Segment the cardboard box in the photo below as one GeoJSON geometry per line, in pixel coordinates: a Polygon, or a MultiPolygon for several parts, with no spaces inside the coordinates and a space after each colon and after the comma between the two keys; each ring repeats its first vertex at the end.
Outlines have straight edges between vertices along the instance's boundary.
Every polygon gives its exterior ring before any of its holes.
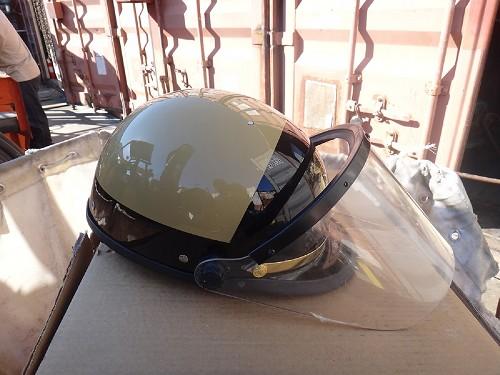
{"type": "MultiPolygon", "coordinates": [[[[358,374],[362,373],[387,374],[500,374],[500,352],[498,346],[451,290],[445,299],[427,319],[415,327],[401,331],[372,331],[328,324],[250,303],[205,292],[196,286],[150,270],[132,262],[111,251],[100,251],[93,259],[40,365],[38,374],[145,374],[149,373],[202,374],[240,373],[245,374],[358,374]]],[[[27,372],[33,371],[41,357],[34,356],[27,372]]],[[[47,331],[39,342],[46,340],[47,331]]]]}

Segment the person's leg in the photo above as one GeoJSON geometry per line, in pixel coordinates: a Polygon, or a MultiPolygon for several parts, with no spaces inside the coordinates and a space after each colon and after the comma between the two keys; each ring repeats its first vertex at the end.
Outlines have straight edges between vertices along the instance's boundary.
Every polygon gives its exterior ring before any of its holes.
{"type": "Polygon", "coordinates": [[[30,146],[32,148],[41,148],[52,144],[52,141],[47,118],[44,112],[38,97],[38,91],[40,84],[40,76],[28,81],[20,82],[19,83],[25,106],[33,137],[30,146]]]}

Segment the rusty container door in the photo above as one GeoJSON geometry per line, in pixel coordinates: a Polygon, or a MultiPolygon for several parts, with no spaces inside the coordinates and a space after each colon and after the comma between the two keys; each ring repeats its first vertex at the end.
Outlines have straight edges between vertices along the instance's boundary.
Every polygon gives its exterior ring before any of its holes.
{"type": "Polygon", "coordinates": [[[269,64],[267,39],[268,9],[267,1],[228,0],[222,1],[207,0],[189,1],[172,0],[140,1],[130,1],[122,0],[117,3],[116,10],[130,93],[132,106],[136,107],[151,98],[170,91],[193,87],[198,88],[209,87],[238,92],[269,101],[269,64]]]}
{"type": "Polygon", "coordinates": [[[56,47],[59,65],[62,72],[65,91],[69,104],[86,104],[98,108],[103,108],[118,112],[127,107],[127,97],[125,77],[122,72],[123,71],[121,57],[117,52],[120,43],[115,43],[116,35],[116,26],[113,19],[114,11],[107,8],[112,4],[112,0],[66,0],[46,2],[46,8],[51,28],[56,41],[56,47]]]}
{"type": "Polygon", "coordinates": [[[478,72],[482,63],[497,3],[491,0],[473,2],[424,0],[417,2],[403,2],[398,0],[302,1],[285,0],[283,12],[287,17],[283,25],[285,35],[293,34],[291,45],[284,45],[282,57],[285,81],[283,93],[284,112],[294,118],[295,122],[307,128],[323,128],[349,121],[365,122],[364,126],[371,136],[372,143],[384,147],[387,152],[403,152],[440,161],[445,165],[456,169],[463,149],[449,158],[454,139],[467,137],[463,127],[473,110],[472,94],[479,83],[478,72]],[[471,71],[476,73],[472,82],[468,82],[471,71]],[[468,100],[464,108],[464,94],[468,100]],[[479,30],[484,32],[482,39],[479,30]],[[459,136],[456,131],[462,128],[459,136]]]}
{"type": "MultiPolygon", "coordinates": [[[[295,24],[297,36],[295,42],[295,64],[289,63],[289,68],[294,70],[293,90],[285,90],[285,95],[294,97],[293,110],[287,109],[301,125],[306,127],[321,128],[349,121],[354,115],[367,121],[366,127],[373,142],[392,149],[401,145],[414,147],[414,151],[423,151],[428,141],[427,135],[431,126],[428,113],[440,84],[442,64],[440,57],[444,49],[448,58],[445,62],[445,71],[451,70],[457,48],[449,34],[454,5],[449,1],[438,2],[426,0],[412,3],[393,0],[369,1],[338,1],[326,2],[302,1],[295,10],[295,24]]],[[[292,98],[284,100],[291,105],[292,98]]]]}
{"type": "Polygon", "coordinates": [[[132,110],[152,98],[174,90],[209,87],[243,93],[269,103],[303,127],[318,130],[349,121],[361,123],[370,134],[372,142],[390,153],[405,152],[437,161],[446,166],[457,168],[463,153],[498,1],[423,0],[416,2],[393,0],[193,0],[57,0],[48,9],[59,49],[59,59],[65,78],[65,88],[72,103],[85,102],[106,108],[128,108],[128,93],[132,110]]]}
{"type": "Polygon", "coordinates": [[[132,109],[152,98],[158,96],[158,84],[156,78],[153,49],[149,19],[148,1],[117,1],[115,5],[116,16],[120,38],[121,46],[129,91],[130,103],[132,109]]]}

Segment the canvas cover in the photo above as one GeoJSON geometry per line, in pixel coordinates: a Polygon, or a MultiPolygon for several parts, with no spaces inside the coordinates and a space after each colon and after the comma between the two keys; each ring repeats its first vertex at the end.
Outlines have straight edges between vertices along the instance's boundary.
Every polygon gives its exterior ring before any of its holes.
{"type": "Polygon", "coordinates": [[[79,233],[86,230],[85,209],[95,169],[96,162],[105,141],[110,135],[107,131],[89,133],[44,149],[0,165],[0,349],[0,373],[17,374],[21,372],[50,313],[72,255],[71,249],[79,233]]]}

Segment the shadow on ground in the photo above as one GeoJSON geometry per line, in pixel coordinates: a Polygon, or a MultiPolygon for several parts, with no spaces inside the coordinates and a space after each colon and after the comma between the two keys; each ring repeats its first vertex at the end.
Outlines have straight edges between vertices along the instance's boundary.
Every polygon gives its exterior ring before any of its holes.
{"type": "Polygon", "coordinates": [[[76,106],[75,109],[70,105],[63,103],[43,106],[48,119],[53,142],[56,143],[69,139],[82,134],[90,130],[96,130],[104,128],[114,128],[120,120],[120,119],[103,110],[94,111],[92,108],[84,106],[76,106]]]}

